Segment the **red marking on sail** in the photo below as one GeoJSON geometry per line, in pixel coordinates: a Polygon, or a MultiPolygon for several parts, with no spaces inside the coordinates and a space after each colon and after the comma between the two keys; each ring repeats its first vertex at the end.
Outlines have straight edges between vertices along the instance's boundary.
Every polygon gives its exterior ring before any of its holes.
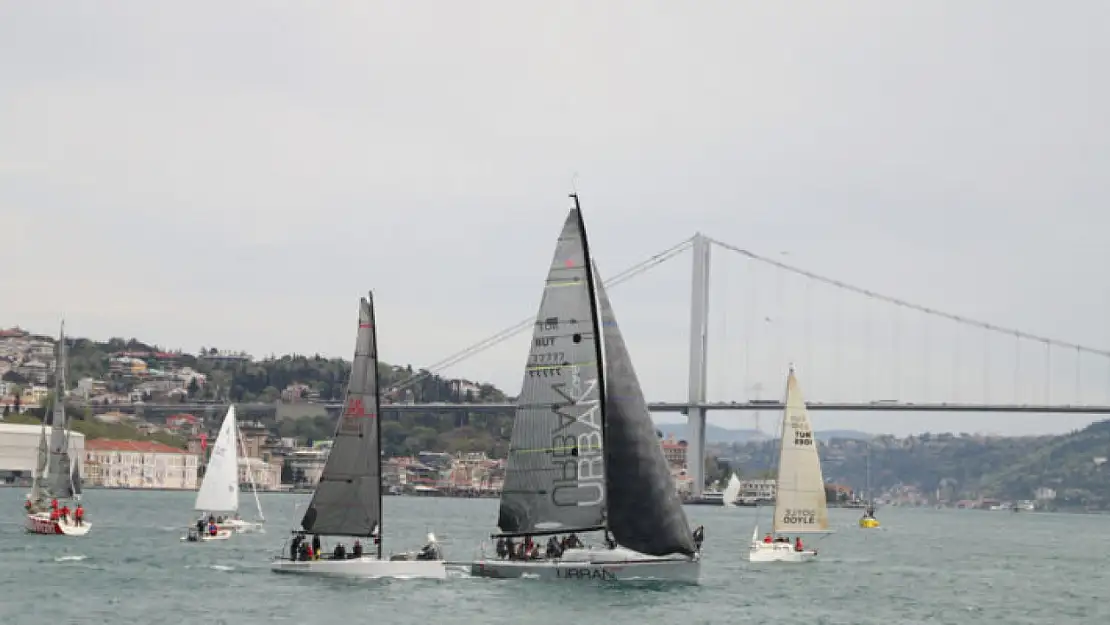
{"type": "Polygon", "coordinates": [[[567,259],[565,262],[565,266],[568,268],[572,268],[574,265],[574,263],[572,259],[567,259]]]}
{"type": "Polygon", "coordinates": [[[348,417],[369,418],[375,418],[375,414],[366,412],[366,410],[361,398],[352,398],[349,401],[344,415],[348,417]]]}
{"type": "Polygon", "coordinates": [[[368,323],[360,323],[359,326],[360,330],[362,328],[371,328],[372,326],[372,324],[368,323]]]}

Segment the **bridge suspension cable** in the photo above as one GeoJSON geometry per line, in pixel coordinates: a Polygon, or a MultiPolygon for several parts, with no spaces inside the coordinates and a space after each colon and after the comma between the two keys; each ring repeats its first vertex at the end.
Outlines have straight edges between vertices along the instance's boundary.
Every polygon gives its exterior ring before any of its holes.
{"type": "Polygon", "coordinates": [[[1047,347],[1065,348],[1081,354],[1086,353],[1110,359],[1110,351],[1085,346],[1036,335],[1014,329],[1008,328],[950,313],[879,293],[808,271],[721,241],[706,237],[711,243],[721,248],[788,272],[851,292],[908,309],[943,318],[959,323],[1003,334],[1011,335],[1018,338],[1042,343],[1047,347]]]}
{"type": "MultiPolygon", "coordinates": [[[[388,388],[385,392],[392,392],[409,388],[425,378],[487,350],[524,331],[535,323],[534,316],[525,319],[479,342],[473,344],[423,369],[419,372],[388,388]]],[[[680,254],[692,245],[693,236],[636,264],[603,281],[606,288],[612,288],[632,279],[680,254]]]]}

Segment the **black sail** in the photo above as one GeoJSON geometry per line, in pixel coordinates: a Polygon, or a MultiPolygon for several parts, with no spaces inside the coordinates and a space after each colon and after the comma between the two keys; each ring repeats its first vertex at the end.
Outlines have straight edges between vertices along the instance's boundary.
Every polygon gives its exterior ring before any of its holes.
{"type": "Polygon", "coordinates": [[[364,297],[360,302],[358,333],[350,380],[343,411],[339,419],[332,447],[312,499],[302,521],[304,531],[323,535],[370,536],[381,523],[381,489],[378,415],[379,409],[376,338],[372,301],[364,297]]]}
{"type": "Polygon", "coordinates": [[[605,445],[608,499],[608,526],[619,545],[647,555],[694,554],[695,550],[691,532],[632,363],[607,295],[599,282],[597,288],[602,327],[606,390],[605,405],[606,438],[605,445]]]}
{"type": "Polygon", "coordinates": [[[578,210],[572,209],[565,220],[547,277],[532,338],[521,393],[518,397],[497,527],[505,534],[533,534],[547,532],[601,529],[604,521],[605,500],[602,403],[603,382],[600,375],[596,317],[591,294],[588,248],[578,210]]]}

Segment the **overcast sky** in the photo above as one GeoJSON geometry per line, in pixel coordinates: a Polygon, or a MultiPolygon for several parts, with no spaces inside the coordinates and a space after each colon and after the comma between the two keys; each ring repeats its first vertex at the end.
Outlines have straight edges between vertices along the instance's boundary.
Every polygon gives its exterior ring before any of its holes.
{"type": "MultiPolygon", "coordinates": [[[[1110,167],[1110,4],[1103,2],[740,2],[584,1],[424,2],[135,1],[0,3],[0,324],[52,332],[62,314],[75,335],[137,337],[169,347],[243,349],[257,356],[294,351],[351,357],[359,294],[375,289],[383,358],[425,366],[534,314],[573,182],[580,191],[597,263],[610,275],[697,232],[895,297],[1065,341],[1110,349],[1110,290],[1107,285],[1110,167]]],[[[1045,348],[967,330],[788,277],[718,249],[713,255],[710,398],[739,399],[758,382],[764,397],[781,395],[787,362],[797,362],[802,385],[811,399],[1044,401],[1045,348]]],[[[610,293],[648,398],[677,400],[685,394],[690,260],[688,252],[610,293]]],[[[1090,421],[1091,417],[819,414],[816,425],[893,432],[944,430],[1014,433],[1063,431],[1090,421]]],[[[1052,353],[1050,400],[1110,402],[1110,368],[1105,358],[1084,358],[1077,379],[1074,354],[1052,353]]],[[[529,338],[520,335],[445,374],[491,381],[515,394],[519,387],[529,338]]],[[[712,421],[730,427],[751,426],[751,415],[721,415],[712,421]]]]}

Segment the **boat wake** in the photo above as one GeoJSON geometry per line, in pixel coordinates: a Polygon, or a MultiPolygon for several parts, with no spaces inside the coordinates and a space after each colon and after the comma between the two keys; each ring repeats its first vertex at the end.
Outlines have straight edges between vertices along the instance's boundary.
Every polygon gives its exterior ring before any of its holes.
{"type": "Polygon", "coordinates": [[[235,570],[233,566],[213,564],[215,565],[208,565],[210,569],[218,571],[230,572],[235,570]]]}
{"type": "Polygon", "coordinates": [[[62,556],[54,557],[54,562],[60,563],[63,562],[76,562],[86,560],[88,556],[84,555],[66,555],[62,556]]]}

